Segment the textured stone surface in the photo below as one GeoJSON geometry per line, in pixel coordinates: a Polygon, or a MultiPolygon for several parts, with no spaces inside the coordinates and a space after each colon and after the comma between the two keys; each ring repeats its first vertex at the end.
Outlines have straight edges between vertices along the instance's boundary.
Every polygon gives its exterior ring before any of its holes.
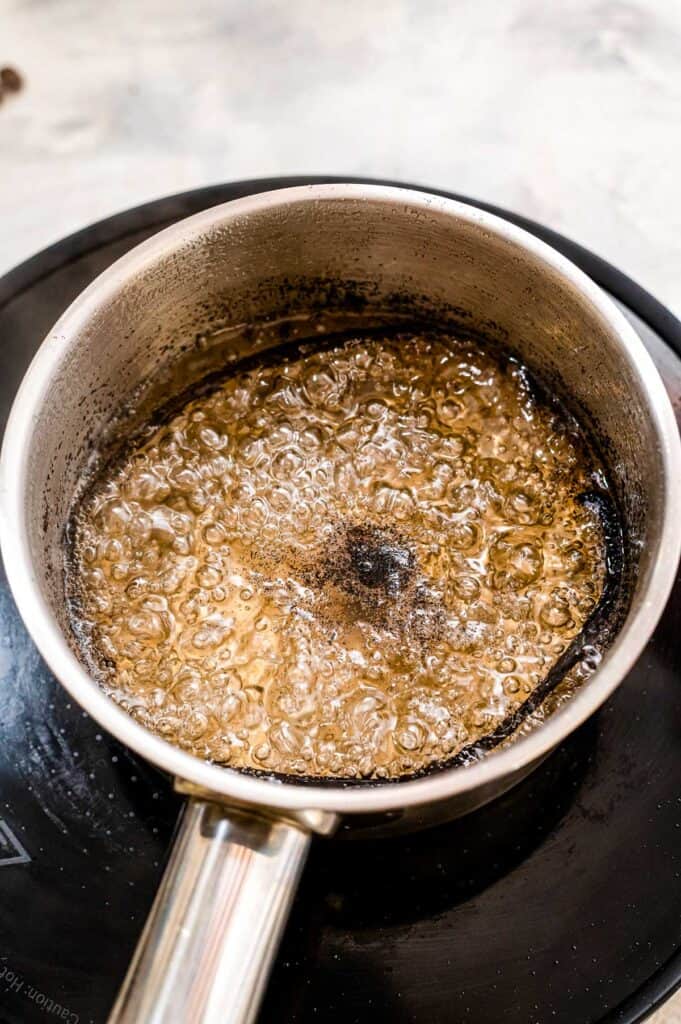
{"type": "MultiPolygon", "coordinates": [[[[99,218],[160,195],[228,179],[300,172],[361,174],[409,179],[466,193],[518,210],[574,237],[617,264],[681,314],[681,205],[678,185],[681,150],[681,4],[675,0],[475,0],[325,0],[151,0],[93,4],[87,0],[0,0],[0,63],[13,63],[26,77],[26,89],[0,104],[0,273],[61,236],[99,218]]],[[[681,996],[655,1019],[655,1024],[681,1024],[681,996]]]]}
{"type": "Polygon", "coordinates": [[[301,171],[392,176],[450,188],[511,207],[566,232],[615,262],[681,313],[681,206],[677,185],[681,147],[681,4],[667,0],[503,0],[458,0],[327,0],[241,0],[152,0],[94,4],[86,0],[1,0],[0,62],[14,63],[27,77],[26,90],[0,105],[1,271],[58,237],[104,215],[160,195],[226,179],[301,171]]]}
{"type": "Polygon", "coordinates": [[[678,1024],[681,1019],[681,996],[677,996],[670,1000],[664,1008],[659,1011],[649,1019],[650,1024],[678,1024]]]}

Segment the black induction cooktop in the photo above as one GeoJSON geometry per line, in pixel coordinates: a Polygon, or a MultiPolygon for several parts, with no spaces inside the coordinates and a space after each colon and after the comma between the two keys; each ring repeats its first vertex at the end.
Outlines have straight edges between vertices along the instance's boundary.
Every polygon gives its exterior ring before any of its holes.
{"type": "MultiPolygon", "coordinates": [[[[463,820],[402,839],[375,841],[318,840],[313,849],[259,1019],[260,1024],[362,1024],[385,1020],[400,1024],[627,1024],[642,1020],[681,980],[681,588],[679,582],[651,643],[613,699],[549,758],[530,778],[500,799],[463,820]]],[[[164,777],[101,730],[55,682],[28,637],[0,574],[0,1022],[11,1024],[49,1021],[104,1022],[157,886],[180,805],[164,777]]],[[[239,182],[163,199],[101,222],[49,248],[0,279],[0,413],[3,425],[16,388],[40,341],[69,302],[113,260],[161,227],[214,204],[265,189],[309,182],[353,179],[303,178],[239,182]]],[[[479,203],[540,236],[572,259],[621,303],[658,363],[677,408],[681,406],[681,325],[656,300],[598,257],[539,225],[479,203]]]]}

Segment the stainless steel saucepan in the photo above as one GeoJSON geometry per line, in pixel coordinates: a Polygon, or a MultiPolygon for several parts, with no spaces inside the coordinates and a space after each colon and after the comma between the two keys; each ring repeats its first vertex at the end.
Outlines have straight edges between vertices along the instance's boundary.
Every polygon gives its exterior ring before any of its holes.
{"type": "Polygon", "coordinates": [[[207,211],[166,229],[116,262],[71,305],[41,346],[21,386],[7,427],[0,471],[1,548],[14,598],[40,652],[67,690],[104,728],[169,774],[188,800],[169,864],[112,1016],[113,1022],[247,1022],[255,1016],[312,835],[335,833],[383,834],[423,826],[469,812],[514,785],[605,701],[637,659],[660,617],[676,572],[681,538],[681,453],[677,428],[664,387],[643,345],[613,303],[573,265],[538,240],[504,221],[451,200],[394,188],[338,184],[294,188],[252,196],[207,211]],[[393,321],[405,317],[463,325],[506,343],[545,381],[560,391],[599,443],[618,493],[625,528],[630,601],[626,619],[597,670],[572,699],[540,727],[470,767],[445,769],[419,779],[378,785],[306,784],[256,777],[201,761],[150,733],[106,696],[83,666],[70,633],[64,599],[64,530],[70,503],[96,446],[104,443],[114,418],[128,408],[132,427],[158,399],[159,381],[166,392],[273,340],[281,324],[393,321]]]}

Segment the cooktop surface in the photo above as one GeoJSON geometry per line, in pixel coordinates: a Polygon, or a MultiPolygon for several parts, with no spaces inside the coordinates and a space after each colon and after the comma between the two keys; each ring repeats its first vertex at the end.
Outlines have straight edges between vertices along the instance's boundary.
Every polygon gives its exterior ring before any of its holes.
{"type": "MultiPolygon", "coordinates": [[[[681,585],[678,581],[664,617],[645,653],[610,702],[551,756],[530,778],[500,799],[465,819],[423,833],[394,840],[315,842],[258,1022],[427,1022],[431,1024],[628,1024],[641,1019],[681,981],[681,585]]],[[[135,945],[160,877],[180,803],[163,776],[111,738],[70,699],[41,661],[17,613],[5,580],[0,573],[0,1017],[3,1024],[31,1024],[44,1021],[104,1022],[135,945]]],[[[0,414],[3,426],[17,386],[39,343],[68,303],[106,266],[144,238],[181,217],[244,194],[320,178],[241,182],[169,197],[103,221],[47,249],[0,280],[0,414]]],[[[568,255],[619,301],[651,352],[680,411],[681,397],[681,325],[656,301],[604,261],[548,230],[497,209],[568,255]]]]}

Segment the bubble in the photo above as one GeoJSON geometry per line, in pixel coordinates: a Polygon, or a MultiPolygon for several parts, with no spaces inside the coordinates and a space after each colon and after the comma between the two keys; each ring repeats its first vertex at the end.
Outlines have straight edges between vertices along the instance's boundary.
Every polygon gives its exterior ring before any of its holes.
{"type": "Polygon", "coordinates": [[[391,515],[398,520],[407,519],[414,507],[414,500],[409,490],[405,488],[397,488],[384,485],[378,487],[375,493],[374,507],[380,513],[391,515]]]}
{"type": "Polygon", "coordinates": [[[180,462],[169,469],[167,475],[167,480],[172,489],[180,493],[189,493],[197,487],[199,482],[199,477],[197,471],[191,467],[187,466],[180,462]]]}
{"type": "Polygon", "coordinates": [[[542,623],[546,626],[553,628],[560,628],[568,625],[571,621],[571,613],[569,603],[561,593],[554,591],[543,605],[539,614],[542,623]]]}
{"type": "Polygon", "coordinates": [[[137,577],[129,582],[125,589],[125,595],[133,601],[149,593],[150,587],[149,581],[143,577],[137,577]]]}
{"type": "Polygon", "coordinates": [[[476,489],[470,482],[453,487],[449,494],[449,506],[451,511],[455,513],[469,511],[475,508],[476,500],[476,489]]]}
{"type": "Polygon", "coordinates": [[[234,718],[240,710],[245,699],[243,696],[235,693],[231,693],[223,700],[220,710],[220,714],[221,718],[224,722],[228,722],[234,718]]]}
{"type": "Polygon", "coordinates": [[[296,728],[286,721],[281,721],[272,726],[269,732],[269,738],[272,745],[279,753],[286,756],[290,756],[299,752],[303,741],[303,735],[300,730],[296,728]]]}
{"type": "Polygon", "coordinates": [[[227,439],[216,430],[207,426],[203,426],[197,433],[197,435],[202,447],[212,452],[221,450],[227,445],[227,439]]]}
{"type": "Polygon", "coordinates": [[[225,527],[219,523],[210,523],[204,527],[203,536],[206,543],[212,546],[219,546],[225,543],[227,532],[225,527]]]}
{"type": "Polygon", "coordinates": [[[187,499],[188,504],[191,510],[196,513],[201,513],[208,507],[209,501],[209,496],[205,488],[200,487],[191,492],[187,499]]]}
{"type": "Polygon", "coordinates": [[[295,477],[300,471],[303,465],[303,458],[299,452],[292,448],[283,450],[276,455],[272,462],[272,473],[275,478],[282,481],[288,481],[295,477]]]}
{"type": "Polygon", "coordinates": [[[262,708],[258,705],[250,703],[247,707],[243,714],[242,720],[245,727],[249,730],[256,728],[263,721],[264,712],[262,708]]]}
{"type": "Polygon", "coordinates": [[[193,710],[187,717],[184,722],[184,732],[187,737],[192,740],[196,740],[203,736],[208,726],[208,719],[206,715],[198,710],[193,710]]]}
{"type": "Polygon", "coordinates": [[[462,522],[454,524],[449,534],[450,543],[455,547],[468,552],[473,550],[479,548],[481,539],[481,529],[477,524],[470,522],[462,522]]]}
{"type": "Polygon", "coordinates": [[[308,426],[300,433],[300,446],[305,450],[312,451],[320,449],[324,440],[322,431],[318,427],[308,426]]]}
{"type": "Polygon", "coordinates": [[[123,557],[125,549],[121,539],[114,538],[105,542],[102,549],[102,556],[105,561],[116,562],[123,557]]]}
{"type": "Polygon", "coordinates": [[[157,503],[163,501],[170,492],[170,487],[163,477],[163,471],[140,467],[137,471],[133,470],[128,485],[128,493],[132,499],[145,503],[157,503]]]}
{"type": "Polygon", "coordinates": [[[490,546],[490,562],[496,570],[495,581],[498,586],[510,583],[511,585],[526,586],[538,579],[543,567],[543,552],[537,541],[533,539],[518,539],[516,535],[511,532],[502,535],[490,546]]]}
{"type": "Polygon", "coordinates": [[[517,487],[511,491],[507,500],[507,512],[511,520],[524,524],[532,524],[538,521],[542,511],[538,496],[529,489],[517,487]]]}
{"type": "Polygon", "coordinates": [[[185,574],[181,566],[177,565],[172,565],[165,571],[161,575],[159,579],[160,587],[164,594],[169,595],[175,594],[182,585],[185,578],[185,574]]]}
{"type": "Polygon", "coordinates": [[[130,634],[150,640],[159,640],[166,636],[168,631],[168,625],[163,615],[150,609],[143,609],[137,613],[130,616],[127,623],[130,634]]]}
{"type": "Polygon", "coordinates": [[[129,521],[127,529],[128,535],[134,543],[135,546],[146,544],[151,536],[152,528],[152,520],[150,516],[142,511],[138,511],[129,521]]]}
{"type": "Polygon", "coordinates": [[[407,754],[413,754],[419,751],[423,747],[427,735],[427,731],[423,725],[417,721],[414,720],[406,722],[398,723],[395,733],[395,742],[397,749],[407,754]]]}
{"type": "Polygon", "coordinates": [[[457,402],[450,400],[446,400],[439,406],[439,416],[445,426],[448,426],[454,422],[463,412],[463,407],[457,402]]]}
{"type": "Polygon", "coordinates": [[[176,716],[170,715],[159,715],[155,721],[155,730],[163,736],[176,736],[181,726],[180,720],[176,716]]]}
{"type": "Polygon", "coordinates": [[[204,626],[197,630],[192,635],[192,646],[198,650],[202,651],[208,648],[216,648],[223,640],[224,631],[219,626],[204,626]]]}
{"type": "Polygon", "coordinates": [[[100,615],[107,615],[112,611],[113,605],[113,600],[111,594],[104,592],[92,594],[89,602],[95,614],[100,615]]]}
{"type": "Polygon", "coordinates": [[[196,575],[196,579],[199,586],[204,588],[211,589],[219,585],[222,579],[220,571],[213,566],[208,565],[199,570],[196,575]]]}
{"type": "Polygon", "coordinates": [[[256,761],[262,764],[266,764],[272,757],[272,749],[269,743],[264,742],[255,747],[253,755],[256,761]]]}
{"type": "Polygon", "coordinates": [[[113,537],[119,536],[125,533],[126,527],[131,517],[131,513],[127,504],[119,500],[111,500],[103,504],[99,513],[98,519],[106,535],[113,537]]]}
{"type": "Polygon", "coordinates": [[[385,402],[374,399],[366,404],[363,411],[369,420],[381,420],[387,416],[389,412],[389,409],[385,402]]]}

